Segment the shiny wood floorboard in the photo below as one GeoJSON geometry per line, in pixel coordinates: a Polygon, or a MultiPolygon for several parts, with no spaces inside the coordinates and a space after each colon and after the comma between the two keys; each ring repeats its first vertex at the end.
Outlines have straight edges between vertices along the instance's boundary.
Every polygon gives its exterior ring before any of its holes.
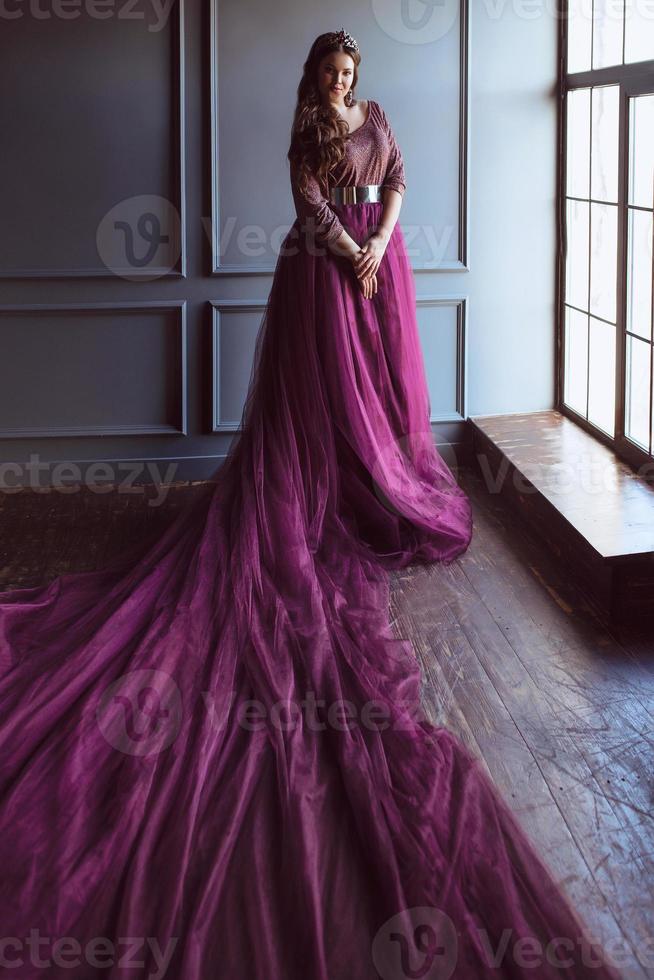
{"type": "Polygon", "coordinates": [[[617,641],[603,626],[543,545],[516,521],[500,498],[488,493],[480,475],[466,472],[461,480],[473,499],[475,531],[469,550],[452,564],[412,567],[393,574],[392,610],[398,634],[411,638],[424,674],[423,699],[432,721],[454,729],[484,763],[501,792],[594,933],[619,954],[624,977],[654,977],[654,823],[653,819],[654,643],[617,641]]]}

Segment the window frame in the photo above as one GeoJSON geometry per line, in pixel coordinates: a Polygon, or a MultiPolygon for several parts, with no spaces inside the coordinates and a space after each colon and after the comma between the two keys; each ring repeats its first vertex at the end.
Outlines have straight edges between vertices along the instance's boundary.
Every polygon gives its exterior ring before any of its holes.
{"type": "MultiPolygon", "coordinates": [[[[628,115],[629,99],[633,96],[654,93],[654,59],[575,72],[567,72],[567,61],[569,10],[568,0],[563,0],[559,19],[558,112],[558,142],[556,187],[557,205],[556,316],[556,355],[555,406],[557,411],[569,418],[611,449],[645,478],[654,483],[654,446],[652,456],[625,436],[626,295],[628,250],[627,245],[627,191],[628,115]],[[618,85],[618,191],[616,289],[616,341],[614,433],[612,437],[564,403],[565,362],[566,204],[567,142],[567,95],[569,91],[609,84],[618,85]]],[[[650,396],[650,432],[652,425],[654,396],[650,396]]],[[[622,51],[624,60],[625,32],[623,26],[622,51]]],[[[654,362],[654,334],[650,354],[654,362]]],[[[654,385],[654,363],[649,382],[654,385]]],[[[654,248],[652,276],[654,281],[654,248]]]]}

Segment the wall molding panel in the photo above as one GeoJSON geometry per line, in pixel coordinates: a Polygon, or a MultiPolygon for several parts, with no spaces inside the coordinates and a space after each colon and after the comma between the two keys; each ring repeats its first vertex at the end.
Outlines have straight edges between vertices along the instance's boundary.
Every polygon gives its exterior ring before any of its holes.
{"type": "MultiPolygon", "coordinates": [[[[179,228],[171,227],[171,256],[176,256],[175,265],[158,267],[148,264],[142,270],[135,264],[123,269],[102,264],[96,266],[78,267],[7,268],[0,265],[0,280],[29,280],[40,279],[69,280],[99,278],[108,279],[149,280],[161,278],[185,278],[187,274],[187,252],[186,231],[187,209],[186,180],[186,127],[185,0],[175,0],[175,12],[171,20],[171,76],[169,80],[173,95],[171,102],[173,113],[170,123],[171,187],[173,194],[169,201],[179,216],[179,228]]],[[[134,176],[134,197],[138,198],[143,193],[142,177],[136,169],[134,176]]],[[[147,215],[139,215],[143,220],[146,235],[147,215]]]]}
{"type": "MultiPolygon", "coordinates": [[[[434,274],[470,271],[469,256],[469,205],[470,191],[469,140],[470,124],[470,0],[460,0],[459,11],[459,41],[458,164],[458,256],[456,260],[443,261],[436,266],[423,263],[412,263],[412,272],[434,274]]],[[[271,276],[275,270],[274,262],[259,263],[226,263],[221,261],[220,252],[221,223],[219,179],[220,175],[220,134],[219,130],[220,110],[220,96],[218,76],[218,23],[221,0],[210,0],[209,11],[210,95],[211,171],[211,232],[212,276],[271,276]]]]}
{"type": "MultiPolygon", "coordinates": [[[[239,313],[263,315],[267,301],[262,299],[232,299],[210,301],[212,314],[211,349],[212,429],[214,433],[235,433],[240,431],[241,418],[224,418],[221,414],[221,342],[222,314],[239,313]]],[[[466,399],[468,296],[433,295],[419,296],[416,302],[417,310],[436,307],[454,308],[456,316],[456,357],[454,382],[455,404],[453,411],[439,414],[431,413],[430,420],[431,425],[447,422],[464,422],[467,416],[466,399]]]]}
{"type": "Polygon", "coordinates": [[[223,418],[221,412],[221,343],[222,315],[230,313],[255,314],[263,315],[267,304],[267,300],[257,299],[236,299],[228,300],[211,301],[212,314],[211,375],[212,401],[212,433],[235,433],[241,430],[241,417],[229,419],[223,418]]]}
{"type": "Polygon", "coordinates": [[[41,425],[21,426],[0,426],[0,439],[13,439],[92,436],[128,436],[187,435],[187,361],[186,300],[176,301],[152,301],[128,303],[101,303],[6,305],[0,305],[0,336],[8,318],[32,317],[57,318],[63,314],[66,318],[61,326],[64,330],[68,318],[78,318],[87,314],[120,319],[151,314],[161,318],[162,314],[173,313],[176,333],[174,372],[176,392],[176,421],[169,423],[139,422],[103,425],[99,424],[61,425],[45,423],[41,425]]]}
{"type": "Polygon", "coordinates": [[[467,296],[427,295],[417,297],[416,305],[418,310],[433,307],[453,307],[456,312],[456,354],[455,377],[455,408],[451,413],[431,414],[429,423],[434,424],[446,422],[464,422],[467,417],[467,353],[468,349],[467,338],[468,314],[469,300],[467,296]]]}

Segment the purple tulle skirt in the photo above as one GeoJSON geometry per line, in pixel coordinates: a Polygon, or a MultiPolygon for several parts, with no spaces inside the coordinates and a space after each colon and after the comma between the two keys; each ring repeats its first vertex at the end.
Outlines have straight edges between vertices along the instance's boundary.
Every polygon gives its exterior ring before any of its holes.
{"type": "MultiPolygon", "coordinates": [[[[416,320],[414,282],[400,225],[396,225],[379,270],[377,295],[365,300],[349,260],[310,248],[295,222],[282,247],[257,344],[242,426],[214,480],[156,541],[135,546],[100,571],[62,575],[47,586],[0,593],[0,975],[24,978],[171,978],[175,980],[366,980],[524,978],[615,978],[483,770],[452,732],[429,724],[420,707],[420,671],[412,648],[390,625],[388,570],[416,562],[451,561],[468,546],[472,532],[471,504],[435,446],[429,424],[429,402],[416,320]]],[[[360,243],[380,220],[381,203],[338,206],[339,216],[360,243]]]]}

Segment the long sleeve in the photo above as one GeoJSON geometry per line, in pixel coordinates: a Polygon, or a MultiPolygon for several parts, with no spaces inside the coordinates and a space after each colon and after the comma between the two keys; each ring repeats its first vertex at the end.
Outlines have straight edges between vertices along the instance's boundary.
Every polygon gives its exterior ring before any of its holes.
{"type": "Polygon", "coordinates": [[[322,192],[317,178],[311,175],[306,192],[302,193],[298,185],[297,176],[297,165],[291,161],[290,168],[291,186],[296,212],[303,228],[310,232],[315,232],[317,239],[327,246],[340,237],[343,230],[343,226],[338,216],[331,206],[329,201],[322,192]]]}
{"type": "Polygon", "coordinates": [[[396,139],[389,121],[383,108],[379,106],[384,129],[386,133],[389,147],[389,155],[383,186],[397,191],[403,195],[406,188],[406,179],[403,159],[399,145],[396,139]]]}

